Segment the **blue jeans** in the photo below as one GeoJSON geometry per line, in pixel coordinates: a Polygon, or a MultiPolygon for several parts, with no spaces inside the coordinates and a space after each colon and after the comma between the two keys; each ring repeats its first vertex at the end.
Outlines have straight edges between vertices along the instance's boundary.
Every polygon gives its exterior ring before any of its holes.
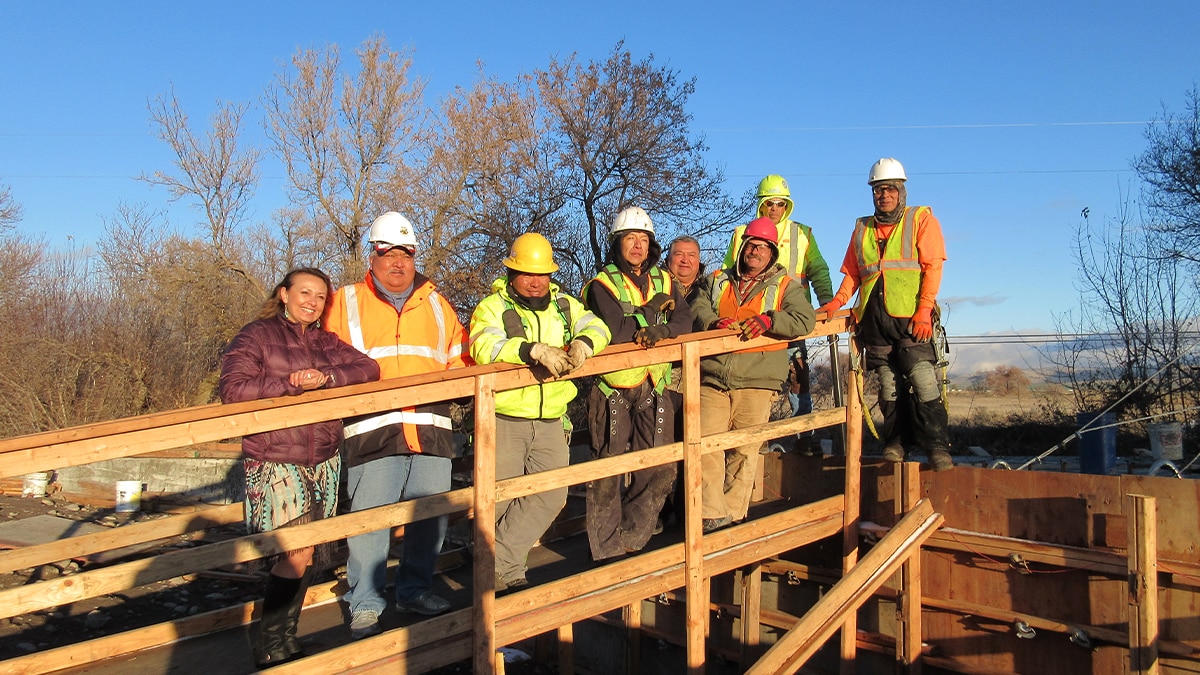
{"type": "MultiPolygon", "coordinates": [[[[451,486],[451,459],[427,455],[397,455],[374,460],[361,465],[349,467],[347,475],[347,494],[354,512],[448,491],[451,486]]],[[[388,605],[382,594],[386,585],[386,567],[391,537],[390,528],[347,538],[349,553],[347,573],[350,590],[346,597],[352,615],[366,609],[381,613],[388,605]]],[[[444,516],[411,523],[406,526],[402,546],[402,559],[395,577],[395,596],[398,601],[407,601],[432,588],[432,579],[447,527],[448,517],[444,516]]]]}

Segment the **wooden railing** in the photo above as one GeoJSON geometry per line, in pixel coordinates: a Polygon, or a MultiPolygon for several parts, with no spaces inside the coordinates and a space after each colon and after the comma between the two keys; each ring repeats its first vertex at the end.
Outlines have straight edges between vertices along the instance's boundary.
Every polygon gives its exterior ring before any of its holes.
{"type": "MultiPolygon", "coordinates": [[[[845,571],[855,566],[858,545],[861,408],[855,377],[848,381],[845,406],[751,428],[703,436],[700,432],[700,358],[778,342],[765,336],[745,343],[727,331],[712,331],[664,341],[650,350],[623,344],[591,358],[571,379],[661,362],[682,362],[684,422],[679,443],[496,482],[494,393],[538,383],[529,368],[497,364],[228,405],[210,405],[0,440],[0,477],[131,456],[319,421],[395,409],[402,406],[471,397],[475,403],[474,478],[472,487],[287,528],[168,553],[0,591],[0,619],[185,575],[444,514],[474,513],[473,606],[278,667],[275,672],[334,673],[404,659],[412,673],[471,657],[477,674],[494,671],[497,647],[553,630],[568,639],[572,623],[676,589],[685,589],[687,663],[691,673],[704,670],[709,577],[841,533],[845,571]],[[494,518],[496,502],[682,460],[686,519],[683,542],[497,599],[494,593],[494,518]],[[701,455],[841,423],[846,425],[845,493],[705,535],[701,532],[701,455]],[[437,642],[437,650],[420,648],[437,642]]],[[[12,570],[236,522],[243,516],[241,503],[1,553],[0,570],[12,570]]],[[[245,605],[143,629],[135,636],[114,636],[13,659],[4,664],[10,672],[45,672],[248,621],[252,607],[245,605]]],[[[846,332],[848,319],[845,314],[820,323],[809,338],[846,332]]],[[[844,658],[855,650],[854,615],[851,611],[842,626],[844,658]]],[[[309,602],[331,597],[328,586],[310,591],[309,602]]],[[[752,606],[743,617],[758,626],[752,606]]]]}

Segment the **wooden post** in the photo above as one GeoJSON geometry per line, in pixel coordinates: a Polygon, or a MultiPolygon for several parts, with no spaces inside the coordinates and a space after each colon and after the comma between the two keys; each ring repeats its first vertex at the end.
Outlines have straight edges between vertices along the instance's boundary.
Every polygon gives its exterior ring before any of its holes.
{"type": "Polygon", "coordinates": [[[742,645],[741,664],[743,671],[757,658],[761,632],[762,569],[761,564],[755,563],[744,569],[742,573],[741,624],[741,639],[742,645]]]}
{"type": "Polygon", "coordinates": [[[708,621],[708,582],[703,569],[703,544],[701,487],[702,481],[701,452],[699,343],[690,342],[683,345],[682,372],[684,413],[683,417],[685,520],[686,638],[687,668],[692,675],[703,673],[705,668],[705,639],[708,621]]]}
{"type": "MultiPolygon", "coordinates": [[[[863,408],[858,374],[852,372],[846,381],[846,432],[843,543],[843,573],[847,574],[854,568],[858,560],[858,542],[859,536],[862,422],[863,408]]],[[[841,675],[852,675],[855,671],[857,644],[857,615],[850,611],[842,624],[841,647],[841,675]]],[[[857,341],[851,338],[850,348],[855,354],[858,347],[857,341]]],[[[852,358],[851,363],[861,364],[860,359],[852,358]]]]}
{"type": "Polygon", "coordinates": [[[640,662],[641,650],[642,600],[625,606],[622,611],[624,621],[626,626],[628,647],[627,660],[627,673],[641,673],[640,662]]]}
{"type": "MultiPolygon", "coordinates": [[[[911,675],[921,675],[922,615],[921,552],[919,548],[902,565],[900,575],[900,620],[898,624],[896,655],[898,666],[897,671],[911,675]]],[[[902,514],[912,510],[921,497],[919,464],[912,462],[904,462],[896,465],[896,502],[902,514]]]]}
{"type": "Polygon", "coordinates": [[[561,626],[557,629],[558,645],[558,672],[569,675],[574,673],[573,648],[573,623],[568,623],[561,626]]]}
{"type": "Polygon", "coordinates": [[[494,375],[489,374],[476,377],[474,404],[475,417],[474,438],[474,549],[473,553],[474,619],[474,672],[481,675],[492,673],[496,665],[495,623],[494,616],[495,590],[495,478],[496,474],[495,453],[495,422],[494,375]]]}
{"type": "Polygon", "coordinates": [[[1159,671],[1158,646],[1159,636],[1158,627],[1157,538],[1156,499],[1148,496],[1131,494],[1126,496],[1126,509],[1128,528],[1129,628],[1130,672],[1156,675],[1159,671]]]}

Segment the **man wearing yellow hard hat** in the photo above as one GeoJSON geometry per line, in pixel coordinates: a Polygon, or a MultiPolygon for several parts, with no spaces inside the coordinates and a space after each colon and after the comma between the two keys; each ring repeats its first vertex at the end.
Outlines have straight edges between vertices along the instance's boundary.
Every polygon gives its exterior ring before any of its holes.
{"type": "MultiPolygon", "coordinates": [[[[587,358],[607,346],[611,337],[607,326],[578,300],[566,294],[550,279],[557,270],[550,242],[539,233],[525,233],[512,242],[511,255],[503,260],[508,275],[494,280],[491,293],[475,309],[470,322],[470,352],[478,365],[499,362],[529,365],[543,383],[496,393],[496,480],[568,466],[569,460],[567,406],[578,393],[574,382],[553,380],[581,366],[587,358]]],[[[531,548],[547,530],[566,503],[566,487],[498,503],[496,511],[496,590],[500,592],[526,585],[527,556],[531,548]]]]}

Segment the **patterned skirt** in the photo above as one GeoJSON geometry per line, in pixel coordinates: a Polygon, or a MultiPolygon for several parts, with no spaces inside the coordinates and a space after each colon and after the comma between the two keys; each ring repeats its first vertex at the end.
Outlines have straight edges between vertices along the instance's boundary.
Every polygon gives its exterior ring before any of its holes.
{"type": "MultiPolygon", "coordinates": [[[[290,525],[302,524],[334,516],[337,505],[341,458],[339,454],[326,461],[313,466],[286,463],[278,463],[256,460],[248,457],[242,458],[245,477],[245,523],[248,532],[254,534],[273,530],[290,525]]],[[[316,546],[313,561],[314,568],[320,570],[329,566],[335,541],[316,546]]]]}

